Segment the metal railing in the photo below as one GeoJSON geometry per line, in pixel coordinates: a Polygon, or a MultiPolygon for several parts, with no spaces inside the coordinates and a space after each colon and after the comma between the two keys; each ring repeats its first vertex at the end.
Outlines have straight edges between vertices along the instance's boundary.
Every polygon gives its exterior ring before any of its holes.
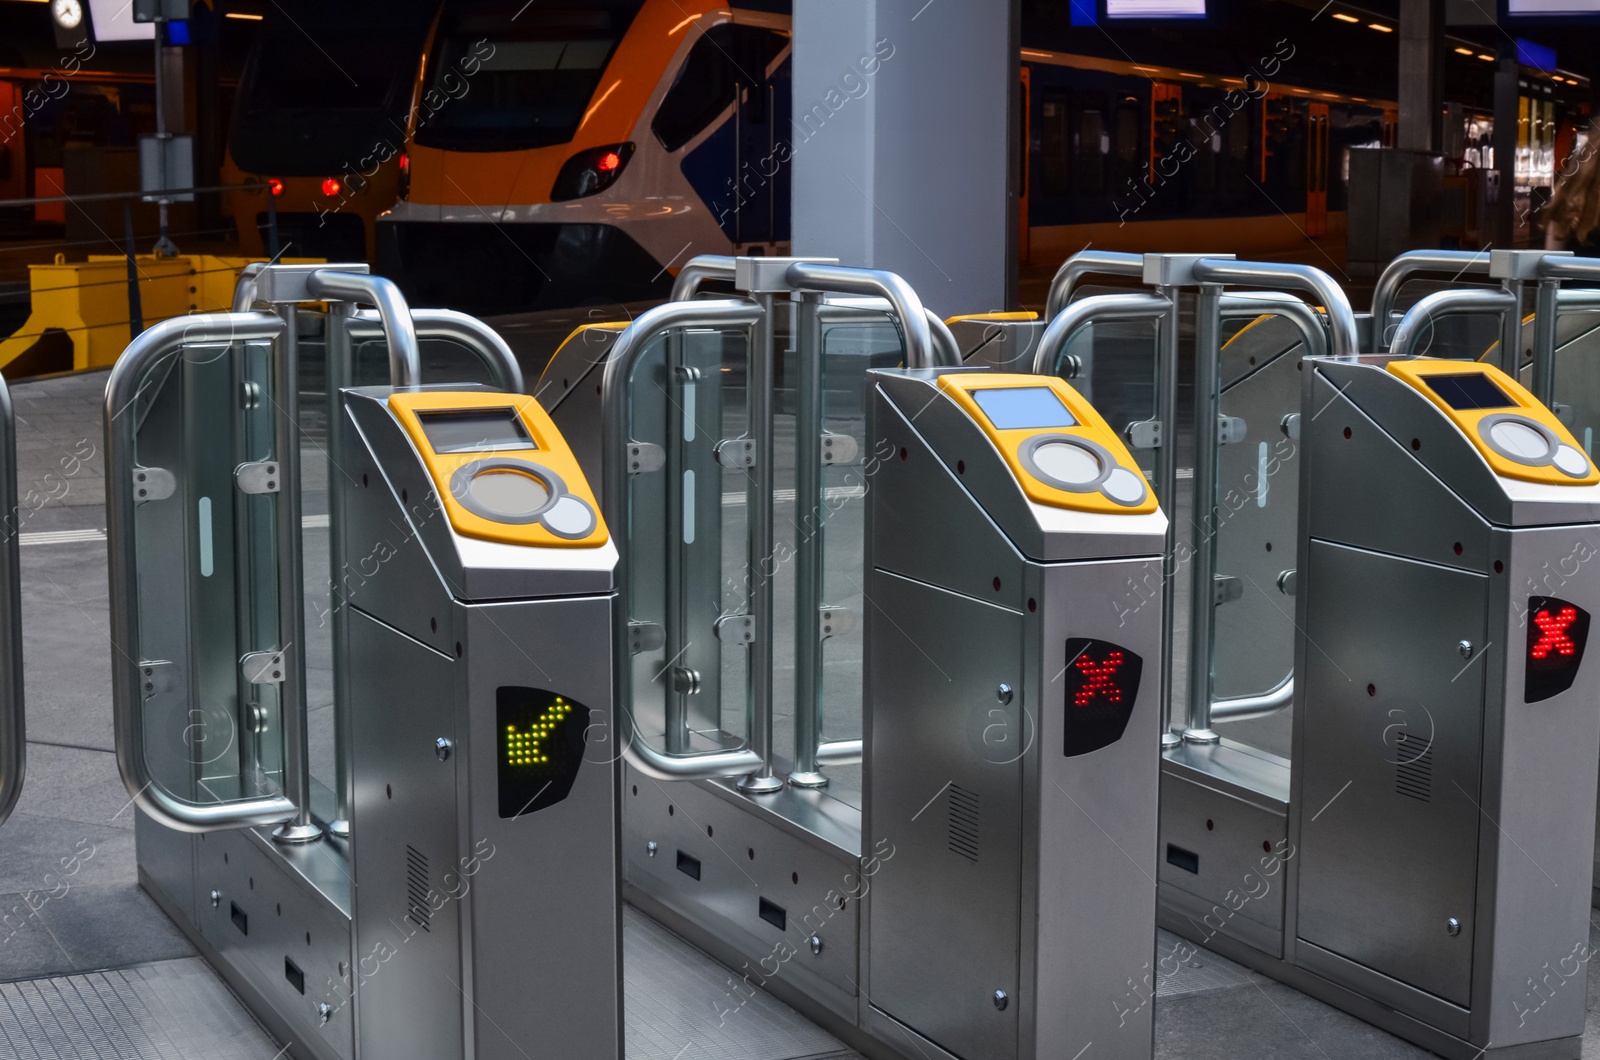
{"type": "Polygon", "coordinates": [[[1066,260],[1052,279],[1048,294],[1045,316],[1047,320],[1055,318],[1071,301],[1074,288],[1083,277],[1092,275],[1143,277],[1143,254],[1107,251],[1081,251],[1066,260]]]}
{"type": "Polygon", "coordinates": [[[1482,313],[1494,313],[1504,317],[1509,315],[1520,323],[1520,300],[1511,292],[1503,290],[1456,289],[1429,293],[1410,307],[1396,326],[1388,352],[1401,357],[1419,357],[1427,351],[1416,348],[1432,336],[1433,327],[1439,321],[1449,316],[1482,313]]]}
{"type": "Polygon", "coordinates": [[[0,512],[4,512],[4,541],[0,543],[0,667],[4,667],[0,679],[0,825],[9,817],[20,795],[27,771],[24,666],[21,623],[19,536],[15,417],[9,390],[0,377],[0,512]]]}
{"type": "Polygon", "coordinates": [[[699,255],[689,260],[680,270],[674,281],[669,297],[670,301],[681,301],[693,299],[702,285],[710,281],[733,283],[735,272],[735,257],[721,255],[699,255]]]}
{"type": "MultiPolygon", "coordinates": [[[[514,353],[501,335],[481,320],[468,314],[449,309],[411,309],[409,315],[418,341],[433,340],[449,340],[459,343],[475,356],[487,370],[495,386],[510,393],[525,393],[525,383],[521,368],[514,353]]],[[[383,323],[380,314],[372,310],[358,310],[353,315],[354,320],[362,324],[383,323]]]]}
{"type": "Polygon", "coordinates": [[[1406,282],[1423,275],[1447,275],[1453,280],[1467,273],[1489,277],[1491,257],[1488,251],[1416,250],[1397,255],[1383,270],[1375,284],[1371,305],[1372,334],[1370,346],[1375,351],[1388,350],[1392,343],[1389,322],[1400,291],[1406,282]]]}

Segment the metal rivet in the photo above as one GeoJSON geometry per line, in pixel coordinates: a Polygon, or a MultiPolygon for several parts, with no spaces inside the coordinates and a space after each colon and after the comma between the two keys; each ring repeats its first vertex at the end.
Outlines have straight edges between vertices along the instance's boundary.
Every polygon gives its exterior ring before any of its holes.
{"type": "Polygon", "coordinates": [[[996,693],[997,700],[1003,704],[1010,704],[1014,696],[1014,689],[1007,683],[1002,682],[997,686],[996,693]]]}
{"type": "Polygon", "coordinates": [[[648,856],[652,858],[656,856],[658,849],[658,844],[654,841],[647,841],[646,846],[648,856]]]}
{"type": "Polygon", "coordinates": [[[1009,997],[1006,991],[1002,990],[995,990],[993,996],[994,1004],[997,1010],[1003,1011],[1008,1007],[1009,1001],[1009,997]]]}
{"type": "Polygon", "coordinates": [[[1461,924],[1457,918],[1451,917],[1446,920],[1446,928],[1447,934],[1453,937],[1459,935],[1461,928],[1461,924]]]}
{"type": "Polygon", "coordinates": [[[450,756],[452,748],[451,741],[445,737],[436,738],[435,745],[435,749],[436,757],[442,762],[447,760],[450,756]]]}
{"type": "Polygon", "coordinates": [[[1474,647],[1470,641],[1463,640],[1458,643],[1457,648],[1458,654],[1464,659],[1470,659],[1474,651],[1474,647]]]}
{"type": "Polygon", "coordinates": [[[318,1011],[320,1023],[325,1025],[330,1021],[334,1011],[333,1007],[328,1002],[323,1002],[318,1004],[318,1011]]]}
{"type": "Polygon", "coordinates": [[[221,892],[216,889],[211,890],[209,895],[211,903],[214,908],[219,906],[221,898],[221,892]]]}
{"type": "Polygon", "coordinates": [[[809,938],[809,943],[810,949],[814,956],[820,956],[823,950],[823,941],[819,935],[814,935],[809,938]]]}

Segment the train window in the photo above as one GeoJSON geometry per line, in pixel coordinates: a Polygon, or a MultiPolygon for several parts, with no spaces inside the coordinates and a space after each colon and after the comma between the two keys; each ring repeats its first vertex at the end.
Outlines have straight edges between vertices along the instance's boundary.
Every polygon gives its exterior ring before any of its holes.
{"type": "Polygon", "coordinates": [[[428,84],[416,117],[415,143],[426,146],[463,151],[522,150],[570,142],[584,117],[612,55],[643,0],[612,0],[581,8],[532,7],[525,3],[458,3],[446,7],[428,65],[428,84]]]}
{"type": "Polygon", "coordinates": [[[1086,109],[1079,114],[1078,131],[1074,146],[1076,161],[1078,191],[1085,193],[1098,193],[1104,191],[1105,156],[1107,149],[1104,116],[1100,110],[1086,109]]]}
{"type": "Polygon", "coordinates": [[[1067,195],[1070,191],[1069,156],[1069,107],[1065,92],[1055,91],[1045,95],[1041,104],[1039,177],[1043,194],[1053,196],[1067,195]]]}
{"type": "Polygon", "coordinates": [[[1228,153],[1236,162],[1247,162],[1251,140],[1250,136],[1251,128],[1249,112],[1241,110],[1233,114],[1228,124],[1226,133],[1228,153]]]}
{"type": "Polygon", "coordinates": [[[769,67],[787,45],[787,37],[758,27],[724,23],[707,30],[690,51],[652,121],[652,131],[667,151],[676,151],[707,128],[733,104],[739,87],[765,84],[769,67]]]}
{"type": "Polygon", "coordinates": [[[1116,116],[1116,129],[1115,150],[1118,161],[1125,167],[1133,165],[1138,158],[1139,152],[1139,128],[1142,115],[1142,107],[1136,102],[1125,102],[1118,105],[1116,116]]]}

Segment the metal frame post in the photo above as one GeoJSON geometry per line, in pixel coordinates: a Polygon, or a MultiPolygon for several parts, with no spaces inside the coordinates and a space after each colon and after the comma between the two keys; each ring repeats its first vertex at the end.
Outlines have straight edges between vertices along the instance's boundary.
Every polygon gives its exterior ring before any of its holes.
{"type": "Polygon", "coordinates": [[[818,770],[818,750],[822,736],[822,647],[817,632],[823,591],[823,508],[821,494],[822,391],[824,367],[820,315],[821,295],[811,291],[794,294],[794,333],[797,338],[797,406],[795,428],[797,533],[795,603],[795,659],[794,768],[787,779],[797,787],[818,788],[828,785],[828,778],[818,770]]]}
{"type": "Polygon", "coordinates": [[[0,511],[4,518],[4,539],[0,543],[0,650],[4,672],[0,676],[0,824],[9,817],[20,795],[27,771],[24,663],[21,622],[18,498],[16,468],[15,416],[7,385],[0,377],[0,511]]]}
{"type": "MultiPolygon", "coordinates": [[[[1154,471],[1160,499],[1175,506],[1178,487],[1176,445],[1179,365],[1181,360],[1179,327],[1180,321],[1179,290],[1163,285],[1156,288],[1156,295],[1167,300],[1168,308],[1158,323],[1160,346],[1155,385],[1158,398],[1157,417],[1162,426],[1161,442],[1156,449],[1154,471]]],[[[1174,627],[1170,617],[1175,614],[1177,574],[1176,551],[1176,520],[1169,511],[1163,560],[1162,590],[1164,614],[1169,617],[1162,625],[1161,653],[1162,721],[1160,742],[1163,749],[1178,747],[1182,741],[1173,724],[1172,667],[1174,656],[1174,627]]]]}
{"type": "Polygon", "coordinates": [[[1186,743],[1207,744],[1219,742],[1220,736],[1211,727],[1211,711],[1214,682],[1215,608],[1213,584],[1215,576],[1218,491],[1218,426],[1220,413],[1221,284],[1201,283],[1196,292],[1195,331],[1195,448],[1193,482],[1193,517],[1196,539],[1192,554],[1187,720],[1182,736],[1186,743]]]}

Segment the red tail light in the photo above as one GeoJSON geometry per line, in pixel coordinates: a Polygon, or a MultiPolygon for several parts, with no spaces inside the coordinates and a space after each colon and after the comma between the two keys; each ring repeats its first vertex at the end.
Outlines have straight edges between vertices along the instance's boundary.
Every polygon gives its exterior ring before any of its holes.
{"type": "Polygon", "coordinates": [[[325,179],[321,185],[322,194],[327,197],[333,197],[338,195],[342,189],[342,185],[339,180],[330,177],[325,179]]]}
{"type": "Polygon", "coordinates": [[[558,174],[551,193],[551,202],[566,201],[597,194],[609,187],[617,180],[635,149],[634,143],[622,143],[582,151],[569,158],[558,174]]]}
{"type": "Polygon", "coordinates": [[[284,190],[284,183],[279,179],[270,177],[267,181],[271,195],[276,196],[280,196],[284,190]]]}
{"type": "Polygon", "coordinates": [[[622,164],[622,158],[616,151],[610,151],[601,156],[596,165],[597,170],[602,173],[609,173],[618,169],[622,164]]]}

